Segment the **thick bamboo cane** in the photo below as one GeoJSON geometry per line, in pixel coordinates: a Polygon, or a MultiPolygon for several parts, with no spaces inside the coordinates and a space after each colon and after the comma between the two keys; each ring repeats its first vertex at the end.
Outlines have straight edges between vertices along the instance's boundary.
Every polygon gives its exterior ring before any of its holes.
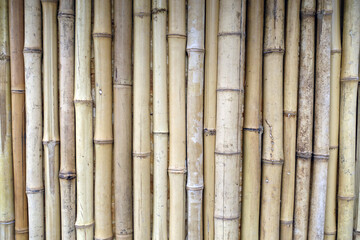
{"type": "Polygon", "coordinates": [[[215,181],[214,173],[215,175],[215,141],[216,129],[215,131],[216,123],[216,94],[217,72],[217,58],[218,54],[217,47],[218,22],[219,0],[206,0],[206,20],[205,43],[206,54],[205,55],[205,81],[204,104],[204,187],[204,239],[211,240],[214,238],[214,209],[215,189],[214,185],[215,181]]]}
{"type": "Polygon", "coordinates": [[[93,158],[93,123],[90,70],[91,31],[91,0],[76,0],[75,42],[75,91],[74,95],[76,126],[76,163],[77,185],[77,212],[76,225],[77,239],[93,240],[94,234],[94,217],[93,208],[94,204],[93,195],[94,191],[93,180],[93,171],[94,167],[93,158]]]}
{"type": "Polygon", "coordinates": [[[260,116],[260,86],[262,83],[262,60],[263,38],[263,26],[264,4],[264,0],[248,1],[247,13],[248,17],[247,33],[246,72],[244,120],[244,130],[243,165],[243,183],[242,206],[242,211],[241,238],[250,240],[259,239],[259,230],[260,194],[261,170],[261,134],[262,132],[260,116]]]}
{"type": "Polygon", "coordinates": [[[11,133],[11,93],[10,66],[9,43],[8,12],[8,0],[1,0],[0,3],[0,190],[1,194],[0,201],[0,239],[14,240],[15,236],[14,235],[14,200],[12,154],[11,133]]]}
{"type": "Polygon", "coordinates": [[[167,45],[166,38],[167,16],[167,0],[154,0],[152,3],[152,10],[153,32],[152,36],[153,50],[153,117],[154,150],[154,179],[153,183],[154,187],[153,216],[153,229],[152,233],[153,239],[167,239],[168,235],[167,230],[167,199],[168,185],[167,181],[168,147],[168,107],[167,74],[167,45]]]}
{"type": "Polygon", "coordinates": [[[25,121],[25,91],[24,68],[23,48],[24,48],[24,0],[10,0],[9,3],[10,52],[11,62],[10,61],[11,71],[11,99],[12,107],[11,111],[12,115],[12,137],[13,159],[15,207],[15,232],[16,238],[20,240],[28,238],[28,217],[27,210],[26,187],[26,166],[25,121]]]}
{"type": "Polygon", "coordinates": [[[297,240],[307,240],[310,187],[310,176],[312,151],[313,129],[313,114],[314,92],[314,80],[315,48],[315,22],[316,0],[304,0],[301,4],[301,15],[300,54],[298,104],[298,109],[296,157],[297,164],[296,171],[295,205],[294,216],[294,230],[293,237],[297,240]]]}
{"type": "Polygon", "coordinates": [[[328,166],[327,187],[325,222],[324,234],[326,240],[336,240],[336,214],[337,192],[338,155],[339,133],[339,120],[340,86],[341,49],[341,34],[340,23],[341,5],[341,1],[337,0],[333,0],[332,3],[333,6],[332,21],[331,50],[331,72],[330,76],[331,80],[330,87],[330,154],[328,166]]]}
{"type": "Polygon", "coordinates": [[[266,1],[265,14],[264,49],[264,58],[263,119],[264,132],[262,154],[262,198],[261,202],[260,239],[279,239],[280,202],[281,186],[281,175],[284,156],[283,151],[283,64],[284,42],[284,1],[274,1],[266,1]]]}
{"type": "Polygon", "coordinates": [[[168,170],[169,174],[170,203],[169,226],[169,239],[180,240],[185,239],[185,182],[184,175],[186,172],[185,160],[186,156],[186,142],[185,109],[185,47],[186,43],[185,16],[185,0],[169,0],[169,32],[168,36],[169,52],[169,126],[170,137],[169,135],[169,166],[168,170]]]}
{"type": "Polygon", "coordinates": [[[240,213],[239,210],[239,194],[240,164],[239,133],[240,135],[239,122],[241,116],[239,112],[240,86],[241,35],[241,19],[242,1],[226,0],[220,2],[218,45],[218,71],[217,94],[217,104],[216,127],[217,131],[215,155],[215,200],[214,217],[215,239],[239,239],[239,233],[238,229],[240,213]]]}
{"type": "Polygon", "coordinates": [[[287,7],[286,40],[285,47],[286,51],[285,55],[284,78],[284,138],[284,163],[282,175],[282,181],[284,184],[282,185],[281,204],[281,214],[280,218],[281,228],[280,239],[291,239],[293,234],[294,197],[295,189],[295,174],[296,138],[297,104],[299,61],[299,52],[300,10],[300,0],[296,0],[294,1],[289,1],[287,7]]]}
{"type": "Polygon", "coordinates": [[[340,134],[339,157],[339,178],[338,201],[338,215],[337,238],[339,240],[352,239],[355,190],[355,174],[356,132],[356,112],[358,80],[359,56],[360,28],[360,19],[358,15],[360,11],[360,1],[356,0],[346,0],[344,6],[343,44],[341,75],[340,110],[340,134]]]}
{"type": "Polygon", "coordinates": [[[95,85],[96,107],[95,134],[94,138],[96,166],[95,171],[95,239],[112,239],[111,193],[111,178],[113,146],[112,119],[112,87],[111,64],[111,0],[94,0],[94,28],[93,32],[95,61],[95,85]]]}
{"type": "Polygon", "coordinates": [[[132,211],[132,130],[132,76],[131,61],[132,53],[131,49],[132,31],[132,1],[126,0],[114,0],[114,53],[114,77],[113,81],[114,101],[114,172],[115,198],[115,213],[116,239],[132,239],[133,234],[132,211]]]}

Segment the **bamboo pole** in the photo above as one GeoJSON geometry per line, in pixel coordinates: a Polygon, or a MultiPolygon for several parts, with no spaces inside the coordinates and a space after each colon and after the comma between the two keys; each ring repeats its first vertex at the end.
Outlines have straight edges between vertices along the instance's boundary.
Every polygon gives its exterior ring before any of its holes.
{"type": "Polygon", "coordinates": [[[25,91],[24,68],[23,50],[24,46],[24,0],[11,0],[9,3],[10,53],[11,60],[10,64],[11,68],[11,99],[12,106],[11,110],[12,116],[12,139],[14,180],[15,215],[15,233],[16,239],[28,239],[28,217],[27,210],[26,187],[26,175],[25,132],[25,91]]]}
{"type": "Polygon", "coordinates": [[[114,100],[114,172],[115,198],[115,213],[116,239],[132,239],[133,235],[132,210],[132,144],[132,76],[131,61],[132,53],[131,49],[132,31],[132,1],[126,0],[114,0],[114,53],[114,78],[113,82],[114,100]]]}
{"type": "Polygon", "coordinates": [[[94,0],[94,27],[93,32],[95,60],[95,85],[96,107],[95,135],[94,137],[96,165],[95,170],[95,239],[112,239],[111,194],[111,177],[113,144],[112,123],[112,95],[111,56],[111,0],[94,0]]]}
{"type": "Polygon", "coordinates": [[[154,0],[152,3],[152,10],[153,32],[152,36],[153,52],[153,117],[154,150],[154,177],[153,181],[154,189],[153,216],[153,229],[152,233],[153,239],[167,239],[168,235],[167,230],[167,195],[168,197],[167,176],[168,150],[168,109],[167,72],[167,47],[166,38],[167,16],[167,1],[163,0],[154,0]]]}
{"type": "Polygon", "coordinates": [[[239,122],[241,116],[239,112],[240,96],[240,75],[241,53],[241,18],[242,3],[240,1],[226,0],[220,2],[218,45],[218,71],[217,94],[217,104],[216,127],[217,131],[215,155],[215,200],[214,217],[215,239],[239,239],[239,194],[240,164],[239,133],[240,135],[239,122]]]}
{"type": "Polygon", "coordinates": [[[94,217],[93,208],[94,204],[93,195],[94,191],[93,180],[93,172],[94,168],[93,157],[93,123],[90,70],[91,31],[91,0],[76,0],[75,41],[75,91],[74,96],[76,127],[76,163],[77,185],[77,210],[76,227],[77,239],[93,240],[94,234],[94,217]]]}
{"type": "Polygon", "coordinates": [[[267,1],[265,7],[264,55],[264,60],[263,117],[264,134],[263,138],[262,159],[262,198],[261,202],[260,239],[279,239],[280,202],[281,186],[281,176],[284,156],[283,151],[283,64],[284,42],[284,1],[267,1]]]}
{"type": "Polygon", "coordinates": [[[14,231],[14,202],[13,175],[11,133],[11,93],[10,66],[9,43],[8,12],[8,0],[1,0],[0,3],[0,94],[0,170],[0,190],[1,194],[0,203],[0,239],[15,240],[14,231]]]}
{"type": "Polygon", "coordinates": [[[168,170],[169,174],[170,203],[169,226],[169,239],[177,239],[181,240],[185,239],[185,182],[184,175],[186,172],[185,160],[186,156],[186,137],[185,114],[185,47],[186,43],[185,16],[185,0],[169,0],[169,31],[168,35],[169,53],[168,57],[169,65],[169,130],[170,134],[169,139],[169,166],[168,170]]]}
{"type": "Polygon", "coordinates": [[[343,46],[341,74],[340,111],[340,127],[339,166],[339,179],[338,202],[338,213],[337,240],[352,239],[355,190],[355,174],[356,132],[356,112],[358,81],[359,59],[360,27],[360,19],[358,15],[360,11],[360,1],[356,0],[346,0],[344,5],[343,46]]]}
{"type": "Polygon", "coordinates": [[[332,19],[331,51],[331,71],[330,76],[331,80],[330,87],[330,153],[328,169],[326,205],[324,234],[326,240],[335,240],[336,236],[336,214],[337,192],[338,153],[339,135],[339,121],[340,87],[340,78],[341,56],[341,34],[340,23],[341,5],[341,1],[337,0],[333,0],[332,3],[333,8],[332,19]]]}

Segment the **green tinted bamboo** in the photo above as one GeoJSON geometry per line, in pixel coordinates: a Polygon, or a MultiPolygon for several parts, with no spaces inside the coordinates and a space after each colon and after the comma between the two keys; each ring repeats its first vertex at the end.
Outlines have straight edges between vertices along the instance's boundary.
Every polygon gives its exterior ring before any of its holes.
{"type": "Polygon", "coordinates": [[[185,99],[185,49],[186,41],[185,18],[185,0],[169,0],[169,31],[168,35],[169,53],[169,129],[170,134],[169,139],[169,166],[168,170],[169,174],[170,203],[169,226],[169,239],[180,240],[185,239],[185,182],[184,175],[186,171],[185,161],[186,155],[185,99]]]}
{"type": "Polygon", "coordinates": [[[230,0],[220,1],[219,22],[218,47],[219,52],[218,59],[217,105],[216,126],[217,131],[215,155],[215,198],[214,217],[215,239],[239,239],[239,196],[240,164],[239,133],[240,135],[239,122],[240,115],[239,111],[240,87],[241,31],[241,17],[242,3],[239,1],[230,0]]]}
{"type": "Polygon", "coordinates": [[[132,209],[132,78],[131,61],[132,53],[131,49],[132,31],[132,1],[126,0],[115,0],[113,4],[114,8],[114,77],[113,81],[114,101],[114,164],[115,210],[116,239],[124,239],[131,240],[133,236],[132,209]]]}
{"type": "Polygon", "coordinates": [[[343,44],[341,75],[340,110],[340,127],[339,164],[339,178],[338,201],[338,215],[337,238],[339,240],[352,239],[353,229],[354,199],[355,201],[355,169],[356,137],[356,112],[358,81],[359,58],[360,26],[360,19],[358,15],[360,11],[360,1],[356,0],[346,0],[344,5],[343,44]]]}
{"type": "Polygon", "coordinates": [[[43,142],[44,146],[45,182],[45,208],[46,230],[46,239],[59,240],[61,235],[60,230],[60,204],[59,181],[58,175],[59,171],[59,127],[58,123],[59,119],[58,105],[58,77],[57,72],[58,68],[57,61],[57,21],[56,17],[57,13],[57,1],[42,0],[43,18],[43,71],[44,116],[44,129],[43,142]]]}
{"type": "Polygon", "coordinates": [[[154,150],[154,179],[153,183],[154,187],[153,224],[153,229],[152,233],[153,239],[167,239],[167,198],[168,194],[167,179],[168,147],[168,102],[167,79],[167,47],[166,38],[167,16],[167,0],[154,0],[152,3],[152,10],[153,32],[152,36],[153,50],[153,117],[154,150]]]}
{"type": "Polygon", "coordinates": [[[12,107],[11,111],[12,115],[12,137],[13,159],[14,180],[15,214],[15,231],[16,239],[28,239],[28,217],[27,210],[26,187],[26,166],[25,121],[25,91],[24,68],[23,48],[24,48],[24,0],[11,0],[9,3],[10,53],[11,60],[10,64],[11,68],[11,99],[12,107]]]}
{"type": "Polygon", "coordinates": [[[332,21],[331,50],[331,70],[330,77],[331,77],[330,90],[330,153],[328,169],[327,184],[326,209],[325,216],[325,227],[324,234],[326,240],[335,240],[336,236],[336,214],[337,192],[338,151],[339,137],[339,120],[340,86],[341,43],[340,15],[341,13],[341,1],[337,0],[333,0],[332,3],[333,6],[332,21]]]}
{"type": "Polygon", "coordinates": [[[96,166],[95,171],[95,239],[112,239],[111,192],[111,181],[113,141],[112,126],[112,87],[111,64],[111,0],[94,0],[94,27],[93,31],[95,62],[95,87],[96,105],[95,134],[94,138],[96,166]]]}
{"type": "Polygon", "coordinates": [[[91,33],[91,0],[76,0],[75,41],[75,86],[74,98],[76,125],[76,149],[77,199],[77,208],[76,229],[77,239],[93,240],[94,234],[94,214],[93,209],[94,203],[93,196],[94,198],[93,173],[94,168],[93,157],[93,122],[91,90],[90,67],[91,33]]]}
{"type": "Polygon", "coordinates": [[[314,92],[314,74],[315,52],[315,20],[316,0],[304,0],[301,4],[301,18],[300,51],[299,75],[298,108],[296,158],[297,163],[296,172],[294,222],[294,229],[293,238],[297,240],[307,240],[310,187],[310,177],[312,150],[313,128],[313,114],[314,92]]]}
{"type": "Polygon", "coordinates": [[[244,120],[244,127],[243,170],[243,183],[242,206],[241,238],[250,240],[259,239],[259,230],[260,192],[261,170],[261,157],[260,153],[261,149],[261,132],[262,132],[260,116],[260,86],[262,83],[262,60],[263,38],[263,26],[264,4],[264,0],[258,0],[254,1],[249,1],[247,10],[248,20],[247,31],[246,74],[244,120]]]}
{"type": "Polygon", "coordinates": [[[11,93],[10,66],[9,43],[8,12],[8,0],[1,0],[0,3],[0,190],[1,194],[0,203],[0,239],[14,240],[14,206],[13,177],[11,133],[11,93]]]}
{"type": "Polygon", "coordinates": [[[284,1],[271,0],[266,2],[265,13],[264,50],[264,56],[263,95],[263,122],[264,130],[262,154],[262,195],[261,204],[260,239],[279,239],[280,202],[281,186],[281,175],[284,158],[283,149],[283,64],[284,42],[284,1]]]}

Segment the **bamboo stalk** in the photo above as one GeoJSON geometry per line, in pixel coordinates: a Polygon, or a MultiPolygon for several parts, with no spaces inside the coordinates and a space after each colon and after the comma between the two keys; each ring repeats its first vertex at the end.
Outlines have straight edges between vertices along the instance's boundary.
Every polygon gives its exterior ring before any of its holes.
{"type": "Polygon", "coordinates": [[[281,186],[281,175],[284,158],[283,149],[283,64],[284,42],[284,1],[267,1],[265,7],[264,55],[264,60],[263,117],[264,134],[263,138],[262,159],[262,189],[261,212],[261,222],[260,239],[279,239],[280,202],[281,186]]]}
{"type": "Polygon", "coordinates": [[[339,179],[338,202],[338,213],[337,240],[352,239],[355,190],[355,169],[356,137],[356,113],[358,82],[359,59],[360,25],[360,18],[357,16],[360,11],[360,1],[354,0],[346,0],[344,6],[343,43],[342,62],[340,83],[341,87],[340,98],[340,127],[339,166],[339,179]]]}
{"type": "Polygon", "coordinates": [[[0,203],[0,239],[15,240],[14,231],[15,218],[14,209],[14,200],[13,177],[12,154],[11,131],[11,91],[10,68],[9,41],[8,14],[8,0],[1,0],[0,3],[0,190],[1,194],[0,203]]]}
{"type": "Polygon", "coordinates": [[[167,193],[168,189],[167,184],[168,143],[168,109],[167,72],[167,49],[166,38],[167,16],[167,1],[162,0],[152,1],[152,9],[153,33],[152,37],[153,49],[153,117],[154,150],[154,178],[153,182],[154,190],[153,225],[153,229],[152,233],[153,239],[167,239],[168,235],[167,230],[167,193]]]}
{"type": "MultiPolygon", "coordinates": [[[[357,133],[356,138],[357,136],[356,143],[356,160],[355,185],[355,196],[356,196],[355,200],[354,215],[355,213],[354,220],[354,235],[353,239],[355,240],[359,240],[360,238],[360,216],[359,209],[360,211],[359,202],[359,196],[360,190],[359,192],[360,182],[360,166],[359,162],[360,158],[360,114],[357,114],[357,130],[356,128],[357,133]]],[[[360,93],[359,95],[360,88],[358,86],[357,110],[359,113],[360,109],[360,93]]],[[[360,65],[359,67],[359,74],[360,72],[360,65]]]]}
{"type": "Polygon", "coordinates": [[[10,51],[11,63],[10,61],[11,71],[11,101],[12,105],[11,109],[12,117],[12,139],[14,180],[15,215],[15,233],[16,239],[28,239],[28,217],[27,210],[26,187],[26,177],[25,130],[25,91],[24,68],[23,50],[24,46],[24,0],[11,0],[9,4],[10,51]]]}
{"type": "Polygon", "coordinates": [[[74,97],[76,125],[76,163],[77,185],[77,210],[76,227],[77,239],[93,240],[94,234],[94,217],[93,208],[94,204],[93,195],[94,191],[93,180],[93,171],[94,167],[93,158],[93,122],[91,90],[90,67],[91,33],[91,0],[76,0],[75,42],[75,90],[74,97]]]}
{"type": "Polygon", "coordinates": [[[111,51],[111,0],[94,0],[94,28],[93,32],[95,60],[95,85],[96,107],[95,135],[94,137],[96,165],[95,170],[95,239],[112,239],[111,194],[111,179],[113,142],[112,125],[112,104],[111,51]]]}
{"type": "Polygon", "coordinates": [[[169,31],[168,35],[169,53],[169,129],[170,134],[169,139],[169,166],[168,170],[169,174],[170,203],[169,226],[169,239],[177,239],[181,240],[185,239],[185,182],[184,175],[186,171],[185,161],[186,155],[186,138],[185,115],[185,47],[186,43],[185,16],[185,0],[169,0],[169,31]]]}
{"type": "Polygon", "coordinates": [[[240,131],[239,127],[240,115],[239,111],[240,97],[240,76],[241,54],[241,37],[243,34],[241,31],[241,17],[242,4],[240,1],[226,0],[220,2],[218,45],[218,71],[217,94],[217,104],[216,127],[217,131],[215,155],[215,204],[214,215],[215,239],[238,239],[239,237],[239,191],[240,169],[240,160],[239,137],[240,131]]]}
{"type": "Polygon", "coordinates": [[[115,26],[114,31],[114,80],[113,84],[114,98],[114,172],[115,198],[115,213],[116,239],[132,239],[133,235],[132,212],[132,154],[132,76],[131,61],[132,53],[131,49],[132,31],[132,1],[124,0],[114,0],[114,22],[115,26]]]}

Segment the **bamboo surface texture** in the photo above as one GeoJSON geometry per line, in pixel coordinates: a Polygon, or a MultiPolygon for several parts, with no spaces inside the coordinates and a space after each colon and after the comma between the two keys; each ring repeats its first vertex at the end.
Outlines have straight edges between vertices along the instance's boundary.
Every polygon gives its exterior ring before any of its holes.
{"type": "MultiPolygon", "coordinates": [[[[359,184],[360,176],[360,166],[359,162],[360,156],[360,116],[358,113],[357,115],[357,126],[356,133],[357,131],[356,148],[356,159],[355,188],[355,195],[356,193],[354,212],[354,240],[359,240],[360,238],[360,224],[359,222],[360,218],[359,209],[360,211],[359,204],[359,190],[360,182],[359,184]]],[[[360,99],[359,88],[358,86],[357,111],[360,111],[360,103],[359,105],[360,99]]],[[[359,69],[359,74],[360,72],[360,67],[359,69]]]]}

